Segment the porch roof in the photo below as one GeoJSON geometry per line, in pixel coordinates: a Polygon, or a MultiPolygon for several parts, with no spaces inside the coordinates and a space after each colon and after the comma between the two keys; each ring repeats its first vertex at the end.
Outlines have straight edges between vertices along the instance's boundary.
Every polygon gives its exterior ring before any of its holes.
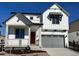
{"type": "Polygon", "coordinates": [[[19,13],[16,15],[18,18],[18,19],[25,23],[25,24],[29,26],[34,25],[44,25],[41,23],[35,23],[31,22],[27,17],[26,18],[23,14],[19,13]]]}
{"type": "Polygon", "coordinates": [[[18,18],[18,20],[20,20],[24,23],[29,26],[32,25],[32,22],[26,17],[22,14],[21,13],[17,13],[16,15],[18,18]]]}
{"type": "Polygon", "coordinates": [[[11,17],[2,23],[4,24],[11,18],[16,15],[18,18],[18,20],[20,20],[25,24],[29,26],[34,25],[44,25],[41,23],[35,23],[31,22],[28,18],[21,13],[17,13],[13,15],[11,17]]]}

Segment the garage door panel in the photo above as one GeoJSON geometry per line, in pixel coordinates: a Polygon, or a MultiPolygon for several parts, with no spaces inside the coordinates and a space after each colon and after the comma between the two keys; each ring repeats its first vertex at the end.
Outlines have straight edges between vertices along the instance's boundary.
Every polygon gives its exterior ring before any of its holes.
{"type": "Polygon", "coordinates": [[[56,48],[63,48],[64,46],[64,36],[61,36],[57,35],[59,36],[55,35],[46,35],[48,36],[44,35],[42,37],[42,45],[43,47],[56,48]]]}

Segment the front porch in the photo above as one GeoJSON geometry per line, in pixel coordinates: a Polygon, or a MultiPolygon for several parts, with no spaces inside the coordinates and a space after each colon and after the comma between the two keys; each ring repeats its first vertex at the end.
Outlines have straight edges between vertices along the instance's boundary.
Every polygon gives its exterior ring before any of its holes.
{"type": "Polygon", "coordinates": [[[18,26],[8,25],[10,26],[6,26],[6,36],[5,40],[6,38],[5,43],[5,47],[25,47],[29,46],[34,45],[40,46],[41,32],[40,33],[41,29],[40,26],[36,25],[33,25],[29,27],[25,26],[18,26]]]}
{"type": "Polygon", "coordinates": [[[30,38],[29,35],[31,34],[29,33],[30,31],[29,32],[30,28],[26,26],[18,26],[8,25],[10,26],[6,26],[6,36],[5,40],[6,38],[5,43],[5,47],[26,47],[31,44],[29,42],[30,38]]]}

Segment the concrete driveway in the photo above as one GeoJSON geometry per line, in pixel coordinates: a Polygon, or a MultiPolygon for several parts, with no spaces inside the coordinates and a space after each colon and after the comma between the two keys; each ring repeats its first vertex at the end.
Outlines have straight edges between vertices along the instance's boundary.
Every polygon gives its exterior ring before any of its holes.
{"type": "Polygon", "coordinates": [[[79,56],[79,52],[74,51],[70,49],[64,48],[42,48],[46,51],[47,51],[50,56],[79,56]]]}

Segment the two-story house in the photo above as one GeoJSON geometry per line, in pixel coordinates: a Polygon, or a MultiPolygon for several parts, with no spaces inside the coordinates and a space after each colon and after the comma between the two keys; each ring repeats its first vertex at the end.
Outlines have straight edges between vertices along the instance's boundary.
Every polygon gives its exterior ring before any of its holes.
{"type": "Polygon", "coordinates": [[[33,13],[23,12],[25,13],[21,12],[12,12],[13,15],[3,23],[6,25],[6,32],[5,43],[5,47],[27,47],[29,44],[29,46],[34,45],[36,45],[40,47],[51,48],[62,48],[67,47],[69,46],[68,41],[68,32],[69,28],[68,19],[69,13],[62,8],[62,7],[57,4],[53,4],[52,6],[47,9],[42,13],[33,13]]]}

